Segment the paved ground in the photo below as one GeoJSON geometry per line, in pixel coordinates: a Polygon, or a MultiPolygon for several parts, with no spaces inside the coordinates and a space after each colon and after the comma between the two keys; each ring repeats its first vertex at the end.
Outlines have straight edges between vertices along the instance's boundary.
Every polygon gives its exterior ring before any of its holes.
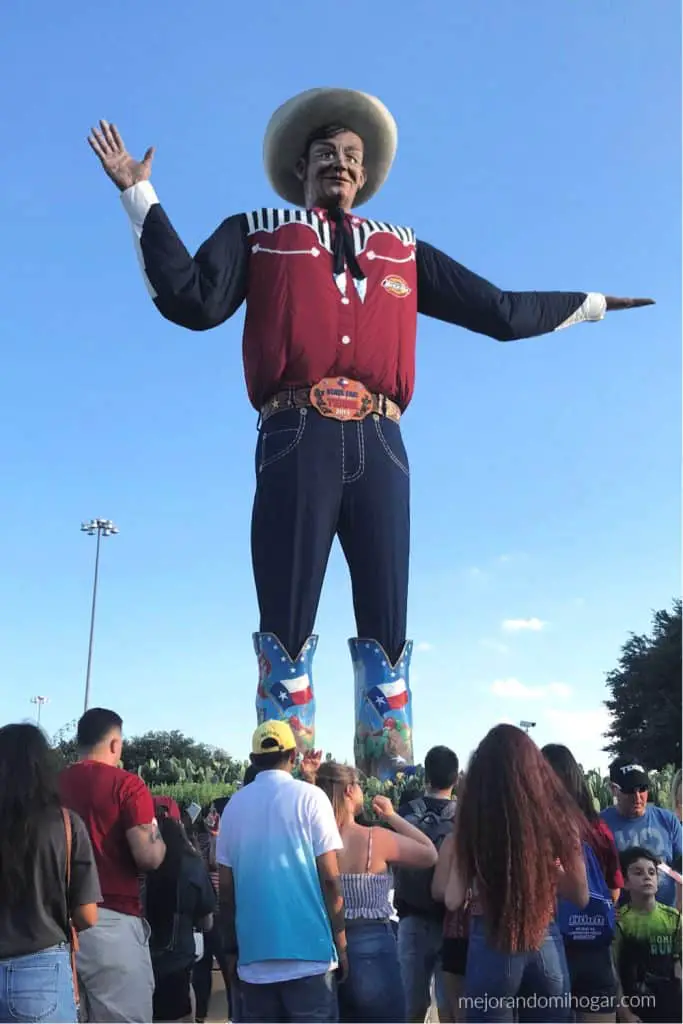
{"type": "Polygon", "coordinates": [[[226,1022],[228,1019],[226,994],[222,976],[219,971],[213,971],[213,977],[212,994],[207,1021],[212,1022],[226,1022]]]}

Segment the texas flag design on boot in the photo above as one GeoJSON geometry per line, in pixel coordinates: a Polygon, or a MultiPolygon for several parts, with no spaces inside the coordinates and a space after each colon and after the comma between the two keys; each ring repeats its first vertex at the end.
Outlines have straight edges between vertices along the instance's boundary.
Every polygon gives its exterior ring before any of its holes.
{"type": "Polygon", "coordinates": [[[285,712],[290,708],[309,704],[313,699],[312,687],[308,675],[292,676],[291,680],[285,679],[271,687],[271,695],[285,712]]]}
{"type": "Polygon", "coordinates": [[[409,668],[413,645],[411,641],[406,642],[396,663],[392,664],[384,649],[376,640],[357,638],[349,641],[355,676],[356,731],[354,745],[356,766],[365,773],[385,780],[394,778],[397,772],[409,769],[413,766],[412,713],[409,680],[409,668]]]}
{"type": "Polygon", "coordinates": [[[253,637],[254,647],[258,659],[259,677],[256,704],[258,723],[275,719],[286,720],[293,730],[299,751],[304,752],[315,747],[315,703],[312,679],[312,663],[318,640],[318,636],[312,636],[307,639],[297,657],[293,660],[278,638],[273,633],[254,633],[253,637]]]}
{"type": "Polygon", "coordinates": [[[408,703],[409,697],[406,680],[402,678],[394,682],[380,684],[369,691],[368,699],[383,716],[388,710],[398,710],[405,707],[408,703]]]}

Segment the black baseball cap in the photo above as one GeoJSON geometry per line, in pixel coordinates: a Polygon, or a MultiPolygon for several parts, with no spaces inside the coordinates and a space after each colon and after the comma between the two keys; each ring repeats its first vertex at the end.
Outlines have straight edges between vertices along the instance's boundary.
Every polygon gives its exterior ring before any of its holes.
{"type": "Polygon", "coordinates": [[[610,767],[610,781],[618,786],[624,792],[631,791],[643,787],[649,787],[650,782],[649,777],[644,767],[636,762],[618,762],[610,767]]]}

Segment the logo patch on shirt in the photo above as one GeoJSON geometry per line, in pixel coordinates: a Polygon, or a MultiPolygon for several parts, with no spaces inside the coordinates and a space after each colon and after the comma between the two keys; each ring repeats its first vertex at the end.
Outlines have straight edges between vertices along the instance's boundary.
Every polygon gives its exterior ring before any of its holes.
{"type": "Polygon", "coordinates": [[[404,279],[397,275],[388,275],[382,282],[382,287],[391,295],[397,298],[405,298],[411,293],[411,289],[404,279]]]}

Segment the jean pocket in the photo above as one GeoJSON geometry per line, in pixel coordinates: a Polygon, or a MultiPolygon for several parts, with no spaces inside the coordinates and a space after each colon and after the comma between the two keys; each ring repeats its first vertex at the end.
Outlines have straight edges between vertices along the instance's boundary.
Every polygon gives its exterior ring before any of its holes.
{"type": "Polygon", "coordinates": [[[39,1022],[53,1016],[58,1006],[59,980],[59,963],[41,963],[10,964],[8,969],[7,984],[7,1002],[12,1021],[23,1022],[39,1022]]]}
{"type": "Polygon", "coordinates": [[[373,419],[376,432],[379,442],[386,455],[405,475],[409,478],[409,464],[406,450],[403,442],[399,425],[393,421],[374,414],[373,419]]]}
{"type": "Polygon", "coordinates": [[[261,431],[258,443],[258,472],[261,472],[271,465],[287,457],[297,448],[303,437],[306,425],[308,410],[304,408],[296,411],[288,411],[276,414],[267,421],[261,431]]]}

